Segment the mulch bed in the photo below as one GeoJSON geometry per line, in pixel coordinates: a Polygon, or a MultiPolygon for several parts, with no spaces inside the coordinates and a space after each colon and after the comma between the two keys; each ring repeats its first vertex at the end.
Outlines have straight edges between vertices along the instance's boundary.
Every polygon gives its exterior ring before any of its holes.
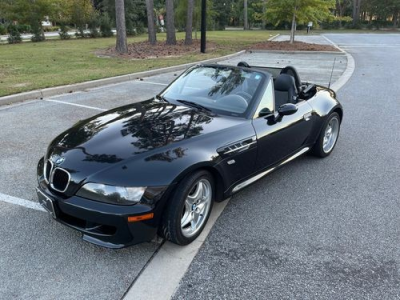
{"type": "MultiPolygon", "coordinates": [[[[160,41],[155,45],[150,45],[147,41],[134,43],[128,45],[128,54],[119,55],[115,50],[115,47],[111,47],[105,50],[96,52],[99,56],[114,57],[116,56],[128,59],[144,59],[168,57],[177,57],[191,53],[195,54],[199,53],[200,45],[200,40],[193,40],[193,45],[185,45],[183,40],[179,40],[176,45],[166,45],[164,41],[160,41]]],[[[339,51],[335,47],[328,45],[310,44],[296,41],[292,44],[285,41],[281,42],[268,41],[260,43],[254,44],[248,47],[248,50],[269,50],[292,51],[339,51]]],[[[207,44],[207,51],[211,52],[217,49],[221,49],[222,46],[219,46],[212,42],[208,41],[207,44]]]]}
{"type": "Polygon", "coordinates": [[[311,44],[302,42],[296,41],[292,44],[289,43],[289,41],[283,41],[279,42],[273,41],[267,41],[269,42],[264,42],[255,44],[250,47],[249,46],[249,50],[253,49],[254,50],[268,50],[291,51],[339,51],[338,49],[330,45],[311,44]]]}
{"type": "MultiPolygon", "coordinates": [[[[193,40],[192,45],[185,45],[183,40],[179,40],[176,45],[166,45],[164,41],[157,42],[157,45],[151,45],[148,41],[143,42],[139,42],[128,45],[128,54],[118,55],[115,50],[115,47],[111,47],[102,52],[97,54],[109,56],[117,56],[125,58],[134,59],[145,59],[163,57],[178,57],[187,54],[194,53],[198,54],[200,47],[200,40],[193,40]]],[[[207,42],[207,51],[212,51],[217,49],[217,45],[211,42],[207,42]]]]}

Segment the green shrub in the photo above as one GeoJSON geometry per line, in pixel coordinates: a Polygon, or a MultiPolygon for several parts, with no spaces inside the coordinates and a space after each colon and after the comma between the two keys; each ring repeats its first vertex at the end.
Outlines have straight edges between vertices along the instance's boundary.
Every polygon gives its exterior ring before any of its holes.
{"type": "Polygon", "coordinates": [[[91,21],[90,21],[88,25],[89,25],[89,29],[90,31],[89,36],[92,38],[97,38],[101,35],[100,34],[98,30],[99,25],[100,27],[100,22],[98,18],[97,17],[93,17],[91,21]]]}
{"type": "Polygon", "coordinates": [[[31,37],[31,41],[34,42],[41,42],[45,40],[45,38],[41,24],[40,24],[37,22],[33,22],[31,26],[33,36],[31,37]]]}
{"type": "Polygon", "coordinates": [[[64,24],[62,24],[60,25],[60,29],[59,33],[60,39],[65,40],[67,40],[71,38],[72,37],[68,34],[69,28],[69,27],[64,24]]]}
{"type": "Polygon", "coordinates": [[[127,19],[126,22],[126,31],[128,36],[135,36],[137,34],[136,31],[135,27],[131,19],[127,19]]]}
{"type": "Polygon", "coordinates": [[[87,34],[85,33],[85,29],[83,24],[79,24],[81,25],[78,25],[77,30],[75,34],[76,37],[79,38],[83,38],[87,37],[87,34]]]}
{"type": "Polygon", "coordinates": [[[20,24],[16,25],[17,28],[20,33],[31,33],[32,31],[31,26],[26,24],[20,24]]]}
{"type": "Polygon", "coordinates": [[[7,30],[5,26],[1,24],[0,25],[0,35],[4,35],[7,34],[7,30]]]}
{"type": "Polygon", "coordinates": [[[296,30],[306,30],[307,28],[308,27],[304,24],[299,24],[296,26],[296,30]]]}
{"type": "Polygon", "coordinates": [[[102,37],[109,37],[113,36],[112,27],[112,23],[108,15],[107,14],[103,14],[100,19],[100,30],[102,37]]]}
{"type": "Polygon", "coordinates": [[[14,25],[9,25],[7,29],[8,33],[8,43],[11,44],[21,43],[22,41],[21,35],[19,31],[18,32],[18,27],[14,25]]]}
{"type": "Polygon", "coordinates": [[[143,23],[142,22],[138,22],[136,28],[136,34],[141,34],[145,33],[145,28],[143,23]]]}

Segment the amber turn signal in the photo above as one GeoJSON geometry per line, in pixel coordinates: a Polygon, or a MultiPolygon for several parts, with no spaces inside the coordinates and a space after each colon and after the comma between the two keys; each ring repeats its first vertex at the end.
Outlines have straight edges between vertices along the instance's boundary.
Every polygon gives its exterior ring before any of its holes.
{"type": "Polygon", "coordinates": [[[150,213],[146,214],[137,216],[132,216],[128,217],[128,222],[135,222],[147,220],[152,219],[154,217],[154,213],[150,213]]]}

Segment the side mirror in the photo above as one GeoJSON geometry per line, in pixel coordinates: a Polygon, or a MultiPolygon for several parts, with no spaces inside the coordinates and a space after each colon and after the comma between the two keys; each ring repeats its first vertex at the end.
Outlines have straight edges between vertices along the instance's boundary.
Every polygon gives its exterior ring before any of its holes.
{"type": "Polygon", "coordinates": [[[260,110],[258,117],[262,117],[272,114],[272,113],[269,108],[264,108],[260,110]]]}
{"type": "Polygon", "coordinates": [[[298,108],[294,104],[290,103],[287,103],[282,105],[278,108],[278,112],[280,116],[292,115],[293,114],[297,112],[298,108]]]}

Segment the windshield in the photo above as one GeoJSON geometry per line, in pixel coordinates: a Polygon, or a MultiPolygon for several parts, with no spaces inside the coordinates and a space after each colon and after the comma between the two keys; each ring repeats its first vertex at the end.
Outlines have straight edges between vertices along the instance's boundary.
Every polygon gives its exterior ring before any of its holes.
{"type": "Polygon", "coordinates": [[[182,104],[190,106],[191,102],[193,106],[203,107],[218,113],[227,114],[235,116],[243,116],[250,107],[258,89],[265,76],[260,72],[243,70],[238,68],[221,66],[198,66],[188,70],[166,89],[162,95],[165,98],[169,101],[179,101],[180,105],[182,104]]]}

